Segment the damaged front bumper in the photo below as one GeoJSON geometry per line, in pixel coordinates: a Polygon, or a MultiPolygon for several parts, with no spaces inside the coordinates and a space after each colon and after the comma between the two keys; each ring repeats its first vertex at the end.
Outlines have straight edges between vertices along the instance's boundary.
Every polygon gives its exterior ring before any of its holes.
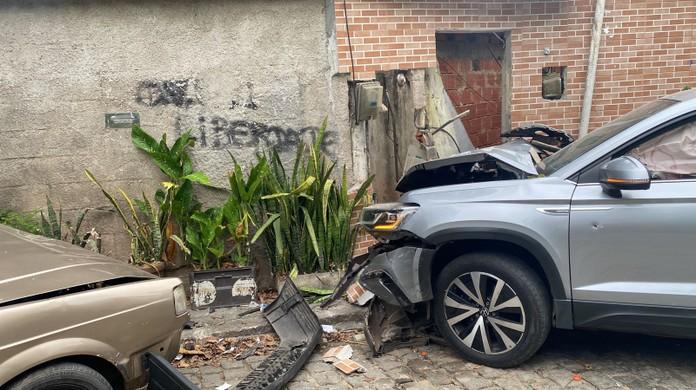
{"type": "Polygon", "coordinates": [[[354,259],[349,266],[348,270],[325,305],[340,297],[356,278],[365,289],[375,294],[365,320],[365,336],[374,354],[378,355],[397,348],[422,344],[428,341],[424,330],[430,326],[429,305],[423,303],[432,300],[433,295],[430,270],[435,250],[428,247],[407,243],[402,245],[388,244],[380,244],[371,248],[367,254],[354,259]]]}
{"type": "Polygon", "coordinates": [[[431,300],[433,296],[430,273],[431,265],[435,250],[413,246],[404,246],[388,251],[381,251],[370,258],[359,278],[360,284],[387,304],[402,307],[407,307],[414,304],[431,300]]]}

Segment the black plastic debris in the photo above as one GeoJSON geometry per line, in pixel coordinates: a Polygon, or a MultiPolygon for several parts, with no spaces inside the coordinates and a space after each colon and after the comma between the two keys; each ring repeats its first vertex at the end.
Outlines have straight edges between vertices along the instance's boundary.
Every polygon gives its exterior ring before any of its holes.
{"type": "Polygon", "coordinates": [[[287,279],[277,299],[264,309],[264,315],[280,338],[279,347],[246,377],[237,385],[237,389],[251,390],[262,389],[280,389],[296,375],[311,355],[314,349],[320,341],[322,332],[321,325],[316,315],[311,309],[291,280],[287,279]]]}
{"type": "Polygon", "coordinates": [[[148,390],[198,390],[198,387],[191,382],[182,374],[161,356],[157,354],[146,352],[144,356],[145,362],[145,367],[149,372],[148,390]]]}
{"type": "Polygon", "coordinates": [[[320,307],[324,308],[342,296],[346,291],[355,277],[368,263],[373,256],[371,252],[352,258],[343,276],[334,289],[333,293],[323,302],[321,303],[320,307]]]}
{"type": "Polygon", "coordinates": [[[409,313],[407,309],[397,306],[390,305],[375,297],[370,304],[369,310],[366,315],[364,325],[364,333],[369,346],[374,356],[378,356],[389,351],[405,347],[421,346],[427,344],[429,339],[426,329],[430,325],[429,313],[416,310],[409,313]]]}

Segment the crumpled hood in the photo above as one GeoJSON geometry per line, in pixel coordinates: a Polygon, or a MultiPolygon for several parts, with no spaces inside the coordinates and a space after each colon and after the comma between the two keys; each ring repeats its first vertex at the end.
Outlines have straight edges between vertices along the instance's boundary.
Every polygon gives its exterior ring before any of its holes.
{"type": "Polygon", "coordinates": [[[530,154],[531,145],[523,140],[517,139],[491,147],[476,149],[451,156],[418,164],[410,168],[397,184],[396,191],[407,192],[415,189],[436,186],[497,180],[518,179],[539,175],[530,154]]]}
{"type": "Polygon", "coordinates": [[[142,279],[153,278],[153,275],[122,262],[64,242],[30,234],[0,224],[0,304],[17,299],[77,286],[125,277],[142,279]]]}

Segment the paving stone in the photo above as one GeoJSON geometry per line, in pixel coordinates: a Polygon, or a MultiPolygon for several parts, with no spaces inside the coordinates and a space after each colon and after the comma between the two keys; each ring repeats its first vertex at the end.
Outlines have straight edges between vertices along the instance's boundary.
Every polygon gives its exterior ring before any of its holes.
{"type": "Polygon", "coordinates": [[[453,380],[450,373],[449,373],[443,369],[434,369],[428,373],[428,378],[433,385],[442,386],[453,384],[453,380]]]}
{"type": "MultiPolygon", "coordinates": [[[[693,389],[696,382],[696,370],[692,369],[696,342],[685,340],[671,341],[666,339],[621,337],[615,342],[612,337],[590,337],[580,332],[563,332],[561,337],[552,337],[535,358],[517,368],[503,370],[485,367],[461,359],[447,348],[431,345],[414,350],[406,348],[393,351],[374,359],[366,345],[354,344],[353,359],[366,367],[368,373],[345,376],[329,364],[321,362],[321,352],[334,344],[322,345],[290,384],[288,389],[440,389],[518,389],[551,390],[566,388],[585,389],[638,390],[642,389],[669,390],[693,389]],[[583,380],[573,381],[573,373],[579,373],[583,380]],[[428,359],[423,359],[418,351],[428,351],[428,359]]],[[[182,369],[182,373],[203,390],[212,389],[225,382],[234,385],[251,371],[252,364],[246,361],[238,362],[229,357],[221,360],[221,367],[208,366],[182,369]]]]}
{"type": "Polygon", "coordinates": [[[495,384],[507,390],[526,390],[530,389],[530,386],[521,382],[518,378],[512,375],[505,375],[494,380],[495,384]]]}
{"type": "Polygon", "coordinates": [[[455,379],[466,389],[473,390],[477,390],[496,386],[495,383],[490,379],[485,378],[478,376],[460,376],[455,379]]]}

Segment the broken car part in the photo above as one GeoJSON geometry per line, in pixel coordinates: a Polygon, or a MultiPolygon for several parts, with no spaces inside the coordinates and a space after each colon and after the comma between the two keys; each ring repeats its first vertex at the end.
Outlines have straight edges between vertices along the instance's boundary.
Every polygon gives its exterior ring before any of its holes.
{"type": "Polygon", "coordinates": [[[281,340],[277,349],[237,385],[237,389],[251,390],[262,389],[280,389],[296,375],[309,358],[321,339],[322,329],[319,320],[290,278],[287,278],[282,288],[277,299],[267,306],[263,313],[281,340]]]}
{"type": "Polygon", "coordinates": [[[421,188],[478,182],[501,180],[521,179],[539,175],[530,154],[532,146],[523,140],[518,139],[497,146],[473,150],[448,157],[416,164],[410,168],[397,184],[396,190],[400,192],[406,192],[421,188]]]}
{"type": "Polygon", "coordinates": [[[408,313],[406,309],[386,303],[378,298],[371,300],[370,306],[365,318],[364,329],[366,339],[374,356],[378,356],[382,354],[398,348],[425,345],[429,338],[424,331],[430,324],[428,314],[412,308],[412,313],[408,313]]]}
{"type": "Polygon", "coordinates": [[[191,284],[191,300],[192,306],[196,309],[212,309],[225,307],[249,305],[255,295],[256,289],[256,284],[254,278],[254,267],[237,267],[239,268],[216,270],[196,271],[191,273],[189,277],[191,284]]]}
{"type": "Polygon", "coordinates": [[[166,360],[162,356],[153,353],[147,352],[144,357],[145,361],[144,366],[148,370],[150,377],[148,385],[148,390],[198,390],[198,387],[191,382],[182,374],[177,370],[166,360]]]}
{"type": "Polygon", "coordinates": [[[343,276],[334,289],[334,291],[325,301],[320,304],[320,308],[324,308],[342,296],[348,288],[355,277],[367,263],[370,255],[370,250],[368,253],[358,256],[352,258],[343,276]]]}

